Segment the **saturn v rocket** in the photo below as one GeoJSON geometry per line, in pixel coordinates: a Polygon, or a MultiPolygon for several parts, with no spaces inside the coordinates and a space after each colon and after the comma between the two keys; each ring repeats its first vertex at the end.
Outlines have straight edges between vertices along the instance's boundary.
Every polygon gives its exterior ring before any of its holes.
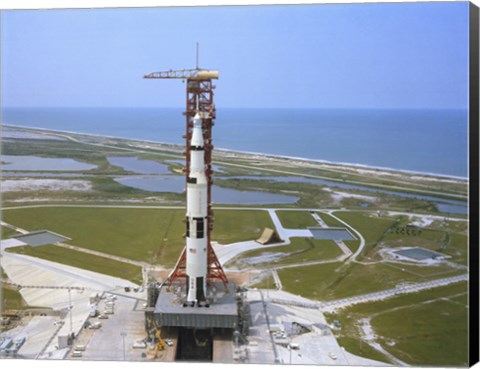
{"type": "Polygon", "coordinates": [[[193,127],[190,145],[190,170],[187,179],[186,238],[186,265],[187,287],[187,295],[185,305],[190,306],[208,306],[206,299],[206,293],[208,246],[207,230],[208,222],[207,181],[204,150],[204,144],[201,113],[197,111],[193,121],[193,127]]]}
{"type": "Polygon", "coordinates": [[[198,68],[193,69],[173,70],[151,73],[143,77],[150,79],[179,79],[186,80],[186,135],[186,166],[185,171],[187,175],[186,182],[187,205],[186,214],[186,244],[175,267],[170,274],[166,281],[168,288],[172,287],[176,281],[176,286],[186,287],[186,294],[182,302],[185,307],[189,306],[208,307],[207,285],[212,286],[222,282],[226,292],[230,290],[227,277],[211,245],[211,232],[213,228],[213,214],[211,206],[211,192],[212,174],[211,165],[213,144],[211,145],[213,120],[215,119],[214,88],[213,80],[218,79],[219,71],[198,68]]]}

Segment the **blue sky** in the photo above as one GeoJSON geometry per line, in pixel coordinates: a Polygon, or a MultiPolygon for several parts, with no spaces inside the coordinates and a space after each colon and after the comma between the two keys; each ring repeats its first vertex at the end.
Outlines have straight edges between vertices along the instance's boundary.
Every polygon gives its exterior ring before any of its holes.
{"type": "Polygon", "coordinates": [[[185,85],[176,80],[144,80],[141,76],[155,71],[195,67],[195,42],[201,43],[200,66],[220,70],[216,93],[216,107],[353,108],[466,108],[468,103],[468,3],[450,3],[350,4],[283,6],[79,10],[4,11],[1,15],[1,81],[3,106],[80,106],[183,107],[185,85]]]}

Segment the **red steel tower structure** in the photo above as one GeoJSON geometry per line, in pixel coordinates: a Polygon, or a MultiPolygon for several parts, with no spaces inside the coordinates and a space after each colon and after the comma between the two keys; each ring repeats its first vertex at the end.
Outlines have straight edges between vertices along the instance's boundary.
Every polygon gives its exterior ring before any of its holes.
{"type": "MultiPolygon", "coordinates": [[[[211,205],[211,186],[213,182],[212,176],[213,172],[211,163],[213,146],[212,141],[212,129],[216,115],[215,107],[213,99],[215,86],[212,81],[218,79],[219,73],[216,71],[197,68],[194,69],[174,70],[153,73],[143,76],[147,79],[180,79],[186,82],[186,110],[184,114],[186,117],[186,131],[183,137],[186,141],[185,160],[186,164],[185,171],[187,181],[190,174],[191,152],[191,143],[194,117],[199,114],[202,121],[202,126],[204,146],[204,153],[205,173],[207,180],[207,225],[206,229],[207,233],[207,283],[215,280],[222,282],[227,289],[227,277],[211,245],[211,232],[213,228],[213,211],[211,205]]],[[[187,278],[186,271],[187,253],[185,247],[175,267],[169,276],[168,286],[170,286],[176,281],[183,281],[187,278]]]]}

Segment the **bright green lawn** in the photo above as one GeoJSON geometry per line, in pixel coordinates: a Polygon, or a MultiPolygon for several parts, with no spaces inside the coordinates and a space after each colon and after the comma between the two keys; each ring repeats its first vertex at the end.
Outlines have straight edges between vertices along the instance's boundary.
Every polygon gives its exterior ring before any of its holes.
{"type": "MultiPolygon", "coordinates": [[[[331,314],[325,314],[328,322],[332,323],[335,319],[341,322],[343,328],[334,332],[342,344],[346,340],[345,347],[350,352],[361,356],[359,340],[362,331],[359,323],[361,319],[370,317],[373,330],[379,337],[377,341],[386,350],[401,360],[413,365],[428,366],[465,366],[467,358],[467,329],[468,325],[467,318],[468,310],[466,306],[467,286],[465,282],[445,286],[370,303],[365,303],[352,306],[331,314]]],[[[378,354],[364,353],[366,357],[378,360],[378,354]]]]}
{"type": "Polygon", "coordinates": [[[2,311],[11,309],[15,310],[19,310],[27,308],[26,304],[23,299],[21,295],[18,291],[8,288],[1,286],[1,302],[0,307],[2,311]]]}
{"type": "Polygon", "coordinates": [[[17,235],[20,233],[9,228],[1,226],[1,239],[7,239],[15,235],[17,235]]]}
{"type": "Polygon", "coordinates": [[[462,273],[462,271],[451,269],[441,269],[437,271],[440,275],[434,273],[430,274],[414,274],[407,268],[395,268],[387,264],[380,263],[365,265],[354,263],[347,265],[342,265],[338,263],[332,264],[323,264],[284,269],[278,271],[285,290],[309,298],[323,300],[333,300],[393,288],[399,283],[404,282],[420,282],[462,273]]]}
{"type": "Polygon", "coordinates": [[[237,257],[235,264],[240,267],[245,266],[242,260],[258,257],[264,255],[275,254],[279,256],[279,260],[272,262],[255,264],[256,267],[263,266],[275,267],[276,266],[320,260],[329,260],[334,259],[342,254],[342,252],[335,242],[331,240],[320,240],[313,238],[291,238],[291,243],[288,245],[268,247],[263,247],[243,253],[237,257]],[[284,256],[278,255],[280,254],[284,254],[284,256]]]}
{"type": "Polygon", "coordinates": [[[330,227],[345,227],[345,225],[334,218],[328,214],[321,212],[317,212],[317,215],[330,227]]]}
{"type": "Polygon", "coordinates": [[[309,212],[303,211],[275,211],[282,224],[283,228],[298,229],[304,229],[308,227],[318,226],[317,222],[312,216],[309,212]]]}
{"type": "Polygon", "coordinates": [[[267,211],[245,210],[224,210],[218,209],[214,211],[214,227],[212,233],[212,240],[216,241],[222,244],[226,244],[236,242],[252,240],[258,239],[265,228],[275,229],[275,228],[267,211]]]}
{"type": "Polygon", "coordinates": [[[31,231],[45,229],[53,231],[73,239],[68,242],[74,245],[136,260],[151,262],[161,262],[167,260],[174,262],[171,258],[173,253],[177,256],[183,246],[182,236],[185,226],[182,222],[184,215],[184,210],[133,209],[127,208],[87,208],[50,207],[42,208],[6,210],[2,213],[6,221],[31,231]]]}
{"type": "MultiPolygon", "coordinates": [[[[381,241],[388,232],[390,228],[397,224],[397,219],[391,218],[379,218],[371,213],[359,212],[340,212],[335,212],[335,216],[341,219],[361,233],[365,240],[366,245],[361,255],[368,255],[377,245],[377,243],[381,241]]],[[[350,243],[346,243],[352,251],[357,248],[350,243]]]]}
{"type": "Polygon", "coordinates": [[[399,358],[413,365],[433,365],[437,366],[450,365],[463,366],[467,364],[468,330],[467,307],[448,300],[440,300],[435,302],[411,306],[384,313],[372,319],[371,323],[375,331],[384,337],[386,341],[390,339],[397,343],[393,346],[384,345],[386,349],[399,358]]]}
{"type": "MultiPolygon", "coordinates": [[[[185,223],[183,222],[185,215],[185,209],[157,209],[111,208],[51,207],[26,209],[4,210],[3,215],[5,221],[31,231],[45,229],[53,231],[71,238],[70,244],[135,260],[156,263],[169,267],[174,266],[184,246],[185,223]]],[[[240,211],[218,210],[214,212],[216,217],[212,235],[212,239],[224,244],[258,238],[265,227],[274,228],[267,211],[240,211]]]]}
{"type": "Polygon", "coordinates": [[[374,243],[381,239],[386,231],[393,225],[396,223],[396,219],[388,218],[378,218],[370,213],[358,212],[345,212],[337,211],[335,215],[360,232],[365,239],[367,244],[374,243]]]}

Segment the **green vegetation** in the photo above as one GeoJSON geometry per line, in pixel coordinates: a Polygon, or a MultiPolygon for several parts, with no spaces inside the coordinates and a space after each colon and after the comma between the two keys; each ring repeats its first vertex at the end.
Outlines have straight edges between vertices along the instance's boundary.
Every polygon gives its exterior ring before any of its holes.
{"type": "Polygon", "coordinates": [[[10,238],[15,235],[17,235],[20,233],[7,227],[1,226],[1,239],[6,239],[10,238]]]}
{"type": "Polygon", "coordinates": [[[216,241],[222,244],[227,244],[237,242],[257,239],[266,227],[273,229],[276,229],[267,211],[245,210],[224,210],[218,209],[214,211],[214,227],[212,233],[212,240],[216,241]]]}
{"type": "Polygon", "coordinates": [[[345,350],[361,357],[367,358],[381,362],[393,364],[391,363],[389,358],[382,353],[378,351],[373,347],[366,342],[359,338],[343,336],[344,335],[337,337],[337,341],[339,345],[345,348],[345,350]]]}
{"type": "Polygon", "coordinates": [[[25,246],[12,248],[8,249],[8,252],[23,254],[61,263],[67,265],[113,276],[129,280],[138,284],[142,284],[142,272],[140,267],[126,263],[90,254],[64,248],[52,245],[37,247],[25,246]]]}
{"type": "Polygon", "coordinates": [[[345,227],[345,225],[330,215],[326,213],[321,212],[317,212],[317,215],[330,227],[345,227]]]}
{"type": "Polygon", "coordinates": [[[112,148],[102,148],[65,140],[40,140],[16,139],[13,141],[6,141],[2,142],[2,155],[24,155],[44,157],[63,158],[71,158],[79,161],[97,165],[98,167],[91,170],[77,172],[80,173],[88,173],[92,174],[103,173],[115,174],[124,173],[129,173],[120,168],[111,166],[106,159],[106,156],[111,154],[122,153],[123,151],[112,148]]]}
{"type": "Polygon", "coordinates": [[[467,362],[468,332],[467,308],[451,301],[437,301],[415,306],[401,308],[378,315],[372,321],[372,326],[383,337],[382,341],[395,340],[395,345],[387,348],[392,354],[414,365],[452,365],[465,366],[467,362]]]}
{"type": "Polygon", "coordinates": [[[354,263],[346,264],[328,264],[312,265],[278,270],[285,290],[309,298],[323,300],[332,300],[393,288],[400,282],[422,282],[433,279],[465,273],[452,268],[440,267],[424,274],[412,273],[411,269],[402,267],[393,267],[389,264],[375,263],[366,265],[354,263]]]}
{"type": "Polygon", "coordinates": [[[360,241],[355,233],[352,229],[329,214],[321,212],[317,212],[317,215],[326,223],[328,227],[332,227],[347,228],[354,237],[358,239],[354,240],[345,240],[344,242],[347,247],[353,252],[351,253],[355,253],[360,245],[360,241]]]}
{"type": "Polygon", "coordinates": [[[360,232],[364,238],[367,245],[371,244],[375,244],[380,240],[381,240],[388,229],[398,222],[398,218],[380,218],[372,213],[356,212],[345,212],[337,211],[335,215],[360,232]]]}
{"type": "Polygon", "coordinates": [[[240,268],[246,267],[250,264],[255,264],[255,268],[263,266],[274,267],[296,263],[309,262],[319,260],[332,260],[340,256],[342,252],[335,242],[331,240],[319,240],[312,238],[292,238],[290,245],[267,247],[263,247],[243,253],[228,265],[233,264],[240,268]],[[252,258],[261,257],[263,256],[268,257],[269,255],[274,256],[276,262],[268,261],[261,262],[256,263],[252,262],[252,258]]]}
{"type": "MultiPolygon", "coordinates": [[[[66,236],[72,239],[69,243],[73,245],[135,260],[160,264],[166,267],[174,266],[184,246],[185,241],[182,236],[186,230],[183,221],[185,214],[185,209],[125,208],[63,207],[52,206],[39,208],[4,210],[3,217],[7,222],[32,231],[46,229],[66,236]]],[[[224,244],[241,241],[255,239],[260,235],[264,227],[274,228],[267,211],[239,211],[217,210],[218,217],[214,224],[213,239],[224,244]]]]}
{"type": "Polygon", "coordinates": [[[1,303],[0,305],[1,311],[12,310],[20,310],[28,308],[20,293],[16,290],[6,286],[2,285],[1,288],[1,303]]]}
{"type": "Polygon", "coordinates": [[[336,263],[332,263],[306,266],[293,268],[279,269],[278,273],[283,285],[283,289],[289,292],[316,300],[329,300],[334,299],[333,295],[334,291],[328,289],[332,279],[336,274],[336,269],[340,267],[343,264],[338,262],[336,263]]]}
{"type": "Polygon", "coordinates": [[[361,233],[365,240],[366,245],[360,257],[368,255],[383,239],[389,230],[400,221],[399,217],[395,218],[384,218],[378,217],[372,213],[352,212],[340,212],[335,212],[336,216],[341,219],[361,233]]]}
{"type": "MultiPolygon", "coordinates": [[[[361,173],[355,168],[333,164],[323,164],[316,166],[309,162],[297,162],[281,158],[267,157],[261,159],[238,153],[234,158],[222,152],[214,152],[214,163],[221,166],[224,172],[220,178],[215,178],[218,185],[239,190],[253,190],[287,194],[300,197],[296,204],[286,204],[278,207],[291,208],[296,205],[303,207],[345,207],[351,209],[362,209],[366,204],[377,209],[392,209],[412,211],[427,211],[436,212],[435,206],[428,201],[415,199],[404,199],[384,194],[376,196],[376,200],[362,200],[346,197],[339,201],[332,199],[330,191],[324,190],[324,186],[313,183],[301,182],[281,182],[269,180],[269,176],[308,176],[314,179],[327,179],[336,182],[358,184],[374,188],[390,186],[403,192],[414,192],[421,189],[427,195],[429,191],[446,192],[435,196],[448,198],[452,194],[466,195],[466,181],[436,181],[417,179],[406,174],[385,176],[380,172],[373,170],[369,173],[361,173]],[[259,175],[264,179],[232,178],[228,176],[259,175]]],[[[183,166],[177,163],[165,163],[168,159],[182,159],[180,146],[165,144],[145,144],[139,141],[132,140],[104,138],[78,134],[69,134],[74,140],[43,140],[17,139],[5,142],[2,148],[4,154],[15,155],[29,155],[64,158],[69,158],[97,165],[97,169],[75,172],[93,183],[93,191],[85,192],[53,191],[43,190],[32,193],[9,192],[4,194],[4,203],[22,200],[29,196],[42,197],[55,200],[69,199],[77,201],[98,202],[106,199],[118,201],[139,200],[143,199],[151,203],[174,204],[184,203],[184,198],[181,194],[145,191],[127,187],[115,182],[111,175],[128,175],[133,173],[112,165],[107,161],[106,156],[137,156],[142,159],[152,160],[168,164],[170,170],[177,171],[183,166]]],[[[369,191],[348,189],[348,192],[363,195],[371,195],[369,191]]],[[[66,137],[66,134],[50,133],[66,137]]],[[[29,132],[34,130],[22,129],[29,132]]]]}
{"type": "Polygon", "coordinates": [[[374,359],[379,360],[378,354],[365,350],[365,342],[360,345],[359,340],[363,333],[361,326],[363,318],[371,318],[370,322],[377,337],[377,342],[381,344],[384,349],[399,359],[412,365],[427,366],[466,366],[468,351],[468,309],[466,305],[467,287],[465,281],[447,286],[432,289],[375,302],[356,305],[343,309],[336,313],[325,314],[328,321],[339,320],[342,326],[340,330],[335,332],[339,341],[349,352],[374,359]]]}
{"type": "Polygon", "coordinates": [[[47,229],[71,238],[69,242],[73,245],[131,259],[170,266],[174,264],[183,246],[184,241],[182,237],[185,227],[182,221],[184,217],[184,210],[176,209],[168,210],[156,209],[64,207],[46,207],[43,208],[5,210],[3,215],[6,221],[31,231],[47,229]]]}
{"type": "Polygon", "coordinates": [[[252,288],[267,289],[271,289],[275,287],[275,282],[271,272],[267,272],[269,273],[264,273],[259,276],[259,280],[255,283],[250,286],[252,288]]]}
{"type": "Polygon", "coordinates": [[[423,265],[401,264],[393,263],[387,262],[389,263],[384,263],[384,265],[394,269],[400,270],[404,272],[410,273],[421,278],[441,278],[458,274],[464,274],[466,270],[456,269],[449,265],[444,263],[432,265],[423,265]]]}
{"type": "Polygon", "coordinates": [[[282,224],[283,228],[299,229],[303,229],[314,226],[318,226],[317,222],[312,216],[309,212],[301,211],[275,211],[282,224]]]}
{"type": "Polygon", "coordinates": [[[449,255],[452,257],[451,261],[465,265],[467,265],[468,259],[468,251],[467,222],[462,221],[456,222],[449,222],[445,221],[433,223],[427,227],[423,228],[410,228],[406,227],[411,223],[406,217],[402,217],[397,224],[388,231],[382,241],[384,245],[389,247],[410,246],[416,246],[429,249],[449,255]]]}

